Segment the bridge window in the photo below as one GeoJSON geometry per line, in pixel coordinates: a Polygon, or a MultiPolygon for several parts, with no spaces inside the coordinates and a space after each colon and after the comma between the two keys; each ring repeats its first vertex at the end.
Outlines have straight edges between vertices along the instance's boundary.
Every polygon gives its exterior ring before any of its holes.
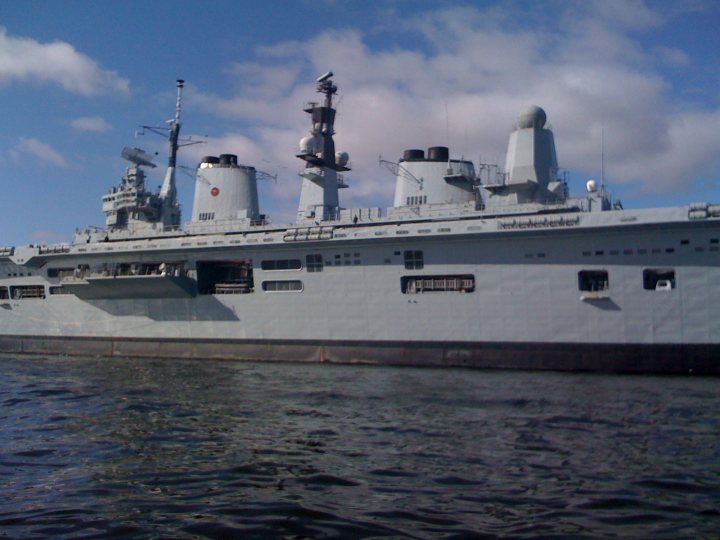
{"type": "Polygon", "coordinates": [[[4,300],[9,299],[9,293],[8,288],[3,286],[4,287],[0,287],[0,300],[4,300]]]}

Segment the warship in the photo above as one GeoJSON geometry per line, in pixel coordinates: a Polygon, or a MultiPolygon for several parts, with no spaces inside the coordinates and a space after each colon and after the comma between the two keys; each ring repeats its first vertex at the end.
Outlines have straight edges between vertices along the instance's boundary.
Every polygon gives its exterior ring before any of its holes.
{"type": "Polygon", "coordinates": [[[380,161],[396,178],[392,208],[344,208],[339,197],[351,164],[347,152],[336,151],[333,137],[337,88],[331,71],[316,80],[319,99],[306,105],[312,129],[299,143],[301,194],[294,224],[275,225],[259,209],[257,182],[263,173],[229,153],[204,157],[195,170],[195,188],[191,220],[182,225],[175,178],[180,138],[183,81],[178,81],[175,117],[168,122],[169,161],[159,192],[147,190],[145,170],[155,166],[150,155],[135,147],[121,152],[129,165],[120,183],[101,198],[106,227],[77,230],[73,243],[0,248],[0,352],[7,354],[43,354],[352,363],[651,373],[720,374],[720,204],[700,203],[669,208],[625,209],[610,197],[603,182],[588,181],[583,195],[571,197],[566,177],[559,168],[553,135],[543,109],[534,106],[523,112],[510,134],[505,169],[452,157],[447,146],[405,150],[399,161],[380,161]]]}

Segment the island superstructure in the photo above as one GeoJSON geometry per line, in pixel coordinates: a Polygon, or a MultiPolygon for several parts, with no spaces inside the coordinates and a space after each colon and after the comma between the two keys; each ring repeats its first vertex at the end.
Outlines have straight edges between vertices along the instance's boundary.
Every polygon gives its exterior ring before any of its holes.
{"type": "Polygon", "coordinates": [[[170,155],[165,179],[158,193],[146,190],[144,168],[154,167],[150,156],[138,148],[125,148],[122,156],[131,163],[120,183],[102,198],[106,228],[78,230],[73,244],[0,248],[0,352],[14,353],[234,359],[663,373],[720,373],[720,204],[701,203],[670,208],[626,209],[610,199],[602,182],[588,181],[584,195],[572,197],[558,163],[553,135],[544,110],[534,106],[523,112],[510,136],[504,170],[453,157],[446,146],[407,149],[397,162],[381,161],[395,176],[395,194],[392,208],[344,208],[339,197],[350,168],[349,154],[334,147],[336,86],[330,71],[316,81],[321,100],[307,105],[312,127],[299,146],[301,194],[295,223],[276,225],[261,211],[257,189],[258,170],[229,153],[205,156],[197,167],[191,220],[182,227],[175,186],[183,84],[179,80],[175,115],[168,128],[170,155]]]}

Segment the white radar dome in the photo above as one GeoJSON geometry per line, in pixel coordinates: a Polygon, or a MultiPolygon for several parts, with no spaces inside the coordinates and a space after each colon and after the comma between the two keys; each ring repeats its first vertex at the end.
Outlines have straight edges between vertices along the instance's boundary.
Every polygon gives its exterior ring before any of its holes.
{"type": "Polygon", "coordinates": [[[300,152],[306,155],[315,154],[317,149],[318,143],[317,137],[311,135],[303,138],[299,141],[300,152]]]}
{"type": "Polygon", "coordinates": [[[346,152],[338,152],[335,154],[336,162],[339,166],[343,166],[347,165],[349,158],[349,154],[346,152]]]}
{"type": "Polygon", "coordinates": [[[542,108],[532,105],[527,110],[520,114],[518,123],[520,128],[543,128],[546,122],[547,118],[545,111],[542,108]]]}
{"type": "Polygon", "coordinates": [[[589,193],[592,193],[597,191],[597,184],[596,180],[592,179],[589,179],[586,184],[586,188],[589,193]]]}

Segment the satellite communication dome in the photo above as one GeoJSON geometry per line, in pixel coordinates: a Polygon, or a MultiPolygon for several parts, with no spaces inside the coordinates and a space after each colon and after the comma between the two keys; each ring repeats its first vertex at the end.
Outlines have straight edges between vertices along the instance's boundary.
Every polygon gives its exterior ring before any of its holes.
{"type": "Polygon", "coordinates": [[[546,122],[547,118],[545,111],[541,108],[535,105],[531,106],[519,116],[519,128],[543,128],[546,122]]]}
{"type": "Polygon", "coordinates": [[[335,156],[336,160],[336,163],[341,166],[343,166],[347,165],[349,158],[349,154],[346,152],[336,152],[335,156]]]}
{"type": "Polygon", "coordinates": [[[302,138],[299,143],[301,153],[307,155],[313,154],[317,151],[319,141],[318,141],[317,137],[311,135],[302,138]]]}
{"type": "Polygon", "coordinates": [[[592,179],[589,179],[586,184],[586,188],[589,193],[593,193],[598,190],[597,189],[597,184],[596,180],[592,179]]]}

